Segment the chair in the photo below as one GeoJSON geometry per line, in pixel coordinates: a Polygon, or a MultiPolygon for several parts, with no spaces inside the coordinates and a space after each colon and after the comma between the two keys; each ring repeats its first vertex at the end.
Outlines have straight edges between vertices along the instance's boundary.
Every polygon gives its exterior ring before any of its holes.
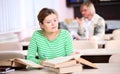
{"type": "MultiPolygon", "coordinates": [[[[13,52],[2,52],[1,50],[0,55],[0,66],[11,66],[11,61],[9,60],[16,58],[26,59],[24,58],[26,57],[22,54],[13,52]]],[[[18,52],[19,52],[19,51],[18,50],[18,52]]]]}
{"type": "Polygon", "coordinates": [[[113,36],[112,35],[114,34],[105,34],[104,36],[104,40],[109,41],[107,40],[112,40],[113,36]]]}
{"type": "Polygon", "coordinates": [[[117,30],[114,30],[112,34],[113,34],[113,40],[120,40],[120,29],[115,29],[117,30]]]}
{"type": "Polygon", "coordinates": [[[0,51],[13,50],[22,50],[22,45],[18,42],[3,42],[5,43],[0,43],[0,51]]]}
{"type": "Polygon", "coordinates": [[[23,42],[30,42],[31,38],[32,37],[27,37],[22,40],[20,41],[23,42]]]}
{"type": "Polygon", "coordinates": [[[120,49],[120,40],[113,40],[109,41],[106,41],[105,45],[105,49],[120,49]]]}
{"type": "Polygon", "coordinates": [[[74,49],[97,49],[98,47],[98,46],[97,42],[88,40],[74,40],[74,44],[73,42],[74,46],[74,49]]]}
{"type": "Polygon", "coordinates": [[[23,54],[19,53],[19,50],[18,53],[16,52],[9,52],[5,51],[7,52],[3,51],[3,53],[1,50],[0,55],[0,60],[8,59],[19,58],[25,58],[25,56],[23,54]]]}
{"type": "Polygon", "coordinates": [[[109,59],[109,63],[116,63],[120,64],[120,54],[113,54],[109,59]]]}

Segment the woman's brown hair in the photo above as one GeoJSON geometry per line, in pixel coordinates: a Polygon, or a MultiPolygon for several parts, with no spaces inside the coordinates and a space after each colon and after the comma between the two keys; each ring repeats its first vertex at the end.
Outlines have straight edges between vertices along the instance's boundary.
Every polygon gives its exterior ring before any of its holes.
{"type": "Polygon", "coordinates": [[[43,8],[39,13],[37,17],[39,22],[39,23],[43,24],[43,22],[45,18],[46,17],[51,14],[52,14],[52,13],[57,15],[56,11],[52,9],[47,8],[43,8]]]}

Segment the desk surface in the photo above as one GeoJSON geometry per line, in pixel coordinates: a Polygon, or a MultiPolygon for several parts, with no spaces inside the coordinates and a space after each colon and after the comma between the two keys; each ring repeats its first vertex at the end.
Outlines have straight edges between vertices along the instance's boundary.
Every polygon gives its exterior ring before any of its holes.
{"type": "MultiPolygon", "coordinates": [[[[79,54],[81,55],[109,55],[116,54],[120,54],[120,50],[118,49],[91,49],[79,50],[80,49],[74,51],[81,53],[79,54]]],[[[27,50],[22,50],[24,51],[1,51],[0,53],[7,52],[13,52],[20,53],[26,56],[27,54],[27,50]]]]}
{"type": "MultiPolygon", "coordinates": [[[[83,71],[79,73],[72,73],[75,74],[120,74],[120,64],[116,64],[104,63],[99,63],[98,65],[97,63],[98,69],[83,69],[83,71]]],[[[36,70],[22,71],[16,71],[8,73],[9,74],[57,74],[51,71],[49,71],[45,69],[39,69],[41,70],[36,70]]]]}
{"type": "Polygon", "coordinates": [[[120,50],[118,49],[91,49],[79,50],[79,49],[74,51],[81,53],[81,55],[109,55],[116,54],[120,54],[120,50]]]}
{"type": "MultiPolygon", "coordinates": [[[[20,42],[22,46],[29,46],[29,43],[31,42],[27,41],[22,41],[24,42],[20,42]]],[[[96,43],[101,44],[105,44],[107,42],[105,41],[99,41],[96,43]]],[[[81,41],[82,41],[82,40],[81,39],[81,41]]],[[[83,41],[84,41],[84,40],[83,39],[83,41]]],[[[85,39],[85,41],[86,41],[86,40],[85,39]]]]}
{"type": "Polygon", "coordinates": [[[25,41],[20,43],[22,44],[20,45],[24,46],[28,46],[30,42],[29,41],[25,41]]]}

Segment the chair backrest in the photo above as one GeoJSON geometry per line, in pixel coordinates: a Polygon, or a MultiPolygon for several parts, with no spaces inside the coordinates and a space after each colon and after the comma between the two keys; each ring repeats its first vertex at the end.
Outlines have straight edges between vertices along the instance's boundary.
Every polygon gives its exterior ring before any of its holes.
{"type": "Polygon", "coordinates": [[[74,46],[74,49],[97,49],[98,47],[98,45],[96,41],[84,40],[74,40],[74,44],[73,42],[74,46]]]}
{"type": "Polygon", "coordinates": [[[113,34],[105,34],[104,36],[104,40],[112,40],[113,36],[113,34]]]}
{"type": "Polygon", "coordinates": [[[11,42],[15,42],[19,41],[19,39],[17,35],[18,34],[10,33],[6,33],[4,34],[0,34],[0,43],[11,42]]]}
{"type": "Polygon", "coordinates": [[[120,29],[115,29],[117,30],[114,30],[112,34],[113,34],[113,39],[116,40],[120,40],[120,29]]]}
{"type": "Polygon", "coordinates": [[[27,37],[23,39],[22,38],[21,42],[30,42],[31,38],[32,37],[27,37]]]}
{"type": "Polygon", "coordinates": [[[116,63],[120,64],[120,54],[113,54],[109,59],[109,63],[116,63]]]}
{"type": "Polygon", "coordinates": [[[106,41],[105,45],[105,49],[120,49],[120,40],[113,40],[109,41],[106,41]]]}
{"type": "Polygon", "coordinates": [[[0,60],[11,59],[16,58],[20,58],[24,59],[25,57],[23,54],[19,53],[19,50],[17,54],[17,52],[3,52],[5,51],[2,52],[1,50],[0,55],[0,60]]]}
{"type": "Polygon", "coordinates": [[[3,43],[0,43],[0,51],[13,50],[22,50],[22,44],[21,46],[20,42],[7,42],[3,43]]]}

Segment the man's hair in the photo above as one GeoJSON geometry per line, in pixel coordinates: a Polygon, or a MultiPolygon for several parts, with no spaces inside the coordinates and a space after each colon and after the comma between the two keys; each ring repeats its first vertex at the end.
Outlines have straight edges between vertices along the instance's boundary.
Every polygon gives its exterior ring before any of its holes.
{"type": "Polygon", "coordinates": [[[87,1],[85,2],[81,5],[81,9],[83,6],[87,6],[87,7],[93,15],[94,14],[96,13],[94,5],[91,1],[87,1]]]}

